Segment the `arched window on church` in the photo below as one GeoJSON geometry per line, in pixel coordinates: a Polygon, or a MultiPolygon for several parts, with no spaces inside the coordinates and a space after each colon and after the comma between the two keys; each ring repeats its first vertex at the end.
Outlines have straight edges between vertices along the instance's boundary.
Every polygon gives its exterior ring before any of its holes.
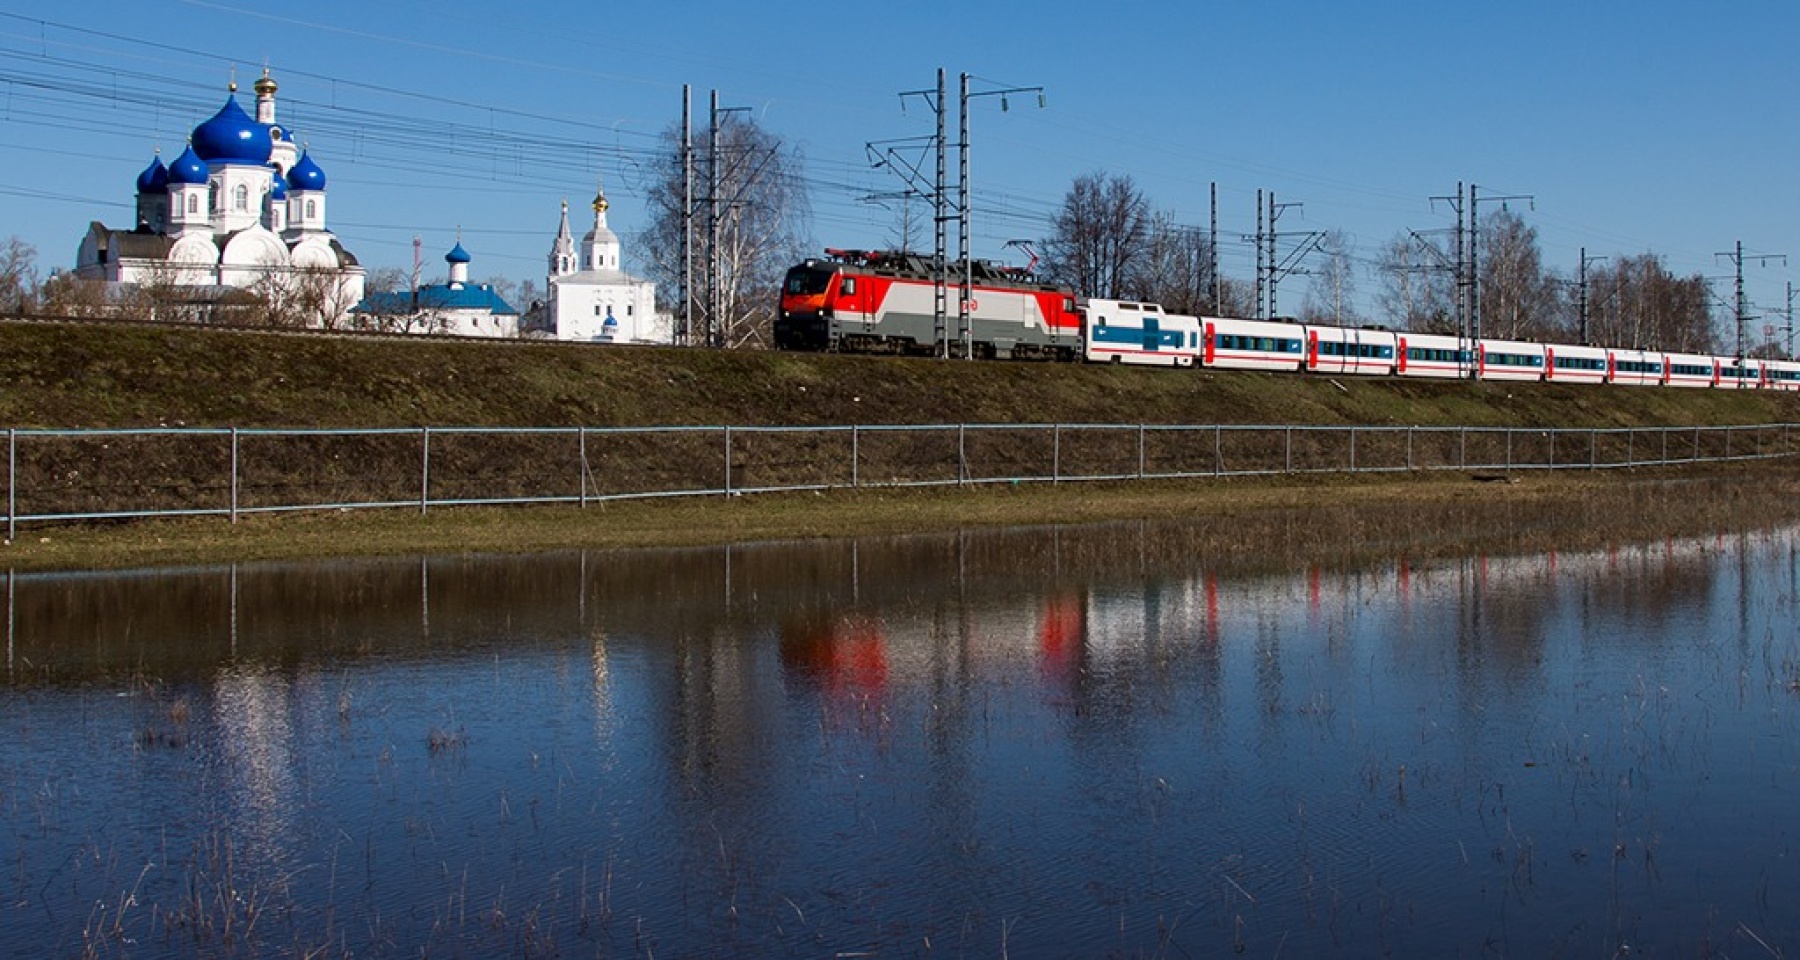
{"type": "Polygon", "coordinates": [[[240,184],[235,187],[233,194],[233,205],[235,210],[239,212],[247,212],[248,208],[248,189],[246,185],[240,184]]]}
{"type": "Polygon", "coordinates": [[[198,197],[194,194],[190,194],[187,199],[187,212],[190,214],[198,213],[198,197]]]}
{"type": "Polygon", "coordinates": [[[305,215],[309,220],[316,217],[316,201],[308,199],[305,206],[305,215]]]}

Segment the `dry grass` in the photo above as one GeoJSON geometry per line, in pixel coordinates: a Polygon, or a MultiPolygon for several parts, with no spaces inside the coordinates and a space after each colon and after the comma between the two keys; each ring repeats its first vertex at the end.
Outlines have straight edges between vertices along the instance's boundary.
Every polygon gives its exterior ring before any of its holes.
{"type": "Polygon", "coordinates": [[[1800,516],[1800,467],[1773,461],[1738,465],[1602,472],[1520,473],[1503,483],[1462,474],[1284,477],[1192,481],[1005,485],[709,497],[549,507],[380,510],[251,517],[235,525],[215,518],[31,529],[0,551],[0,565],[18,570],[119,568],[176,564],[432,553],[510,553],[566,548],[614,549],[854,536],[1043,523],[1069,524],[1118,520],[1230,520],[1206,536],[1213,551],[1269,559],[1328,548],[1320,531],[1339,531],[1347,548],[1415,551],[1466,547],[1527,549],[1678,535],[1788,522],[1800,516]]]}

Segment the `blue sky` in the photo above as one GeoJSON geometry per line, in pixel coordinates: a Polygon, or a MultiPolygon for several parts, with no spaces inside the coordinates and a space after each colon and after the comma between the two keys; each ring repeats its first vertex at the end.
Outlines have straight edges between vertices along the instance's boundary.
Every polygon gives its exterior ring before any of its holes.
{"type": "MultiPolygon", "coordinates": [[[[281,85],[280,112],[329,175],[331,226],[369,267],[411,267],[413,235],[423,238],[425,279],[440,276],[459,227],[476,275],[540,280],[563,198],[580,230],[596,175],[604,177],[629,262],[659,133],[679,119],[681,84],[691,84],[698,115],[712,90],[806,153],[818,246],[881,246],[892,236],[893,211],[861,198],[898,189],[898,179],[867,164],[864,143],[930,134],[930,111],[898,93],[934,85],[937,68],[976,75],[975,90],[1044,85],[1048,100],[978,98],[971,116],[976,255],[1006,258],[1005,240],[1040,237],[1072,179],[1092,170],[1131,175],[1155,206],[1194,226],[1208,222],[1208,183],[1218,182],[1227,274],[1250,279],[1257,189],[1302,206],[1283,214],[1282,230],[1344,230],[1367,261],[1399,231],[1449,228],[1453,211],[1430,200],[1473,182],[1487,195],[1531,194],[1511,207],[1539,229],[1546,263],[1571,274],[1583,246],[1591,256],[1660,252],[1677,272],[1727,278],[1733,267],[1714,255],[1742,240],[1748,253],[1792,256],[1747,269],[1748,292],[1760,308],[1786,307],[1785,284],[1800,277],[1794,98],[1800,90],[1800,6],[1790,3],[1367,3],[1103,4],[592,4],[553,0],[502,7],[451,0],[270,5],[239,0],[105,0],[59,7],[0,0],[0,236],[17,235],[38,248],[42,267],[69,267],[88,220],[128,225],[134,178],[158,146],[172,158],[191,129],[222,105],[234,63],[244,105],[265,62],[281,85]]],[[[1307,281],[1293,277],[1281,288],[1284,309],[1303,300],[1307,281]]],[[[1365,302],[1378,282],[1359,280],[1365,302]]]]}

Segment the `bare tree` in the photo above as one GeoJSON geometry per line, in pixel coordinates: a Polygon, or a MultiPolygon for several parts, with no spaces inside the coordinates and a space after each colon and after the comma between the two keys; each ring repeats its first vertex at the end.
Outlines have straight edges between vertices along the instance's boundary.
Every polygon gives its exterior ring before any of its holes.
{"type": "Polygon", "coordinates": [[[1316,247],[1318,266],[1312,272],[1311,288],[1301,311],[1301,319],[1311,322],[1338,325],[1357,325],[1365,319],[1355,304],[1356,290],[1356,275],[1353,257],[1354,243],[1348,235],[1339,229],[1322,234],[1316,247]]]}
{"type": "Polygon", "coordinates": [[[55,316],[78,318],[109,318],[117,315],[118,311],[105,281],[80,279],[69,272],[51,276],[41,288],[41,308],[45,313],[55,316]]]}
{"type": "Polygon", "coordinates": [[[35,309],[39,295],[39,283],[36,264],[36,249],[16,236],[12,236],[0,243],[0,311],[8,313],[24,313],[35,309]]]}
{"type": "Polygon", "coordinates": [[[1202,230],[1179,224],[1168,213],[1159,213],[1151,218],[1143,253],[1132,267],[1130,280],[1126,288],[1128,296],[1160,303],[1170,312],[1195,315],[1215,312],[1217,305],[1212,302],[1212,240],[1202,230]]]}
{"type": "Polygon", "coordinates": [[[516,308],[523,309],[519,296],[519,284],[509,278],[497,275],[492,275],[482,282],[492,289],[495,295],[516,308]]]}
{"type": "Polygon", "coordinates": [[[1220,301],[1215,306],[1217,315],[1224,317],[1249,317],[1254,315],[1255,310],[1256,288],[1252,282],[1222,277],[1220,284],[1220,301]]]}
{"type": "Polygon", "coordinates": [[[1046,244],[1046,276],[1074,287],[1081,294],[1109,298],[1129,297],[1133,292],[1133,274],[1140,266],[1152,233],[1149,203],[1130,177],[1096,172],[1077,177],[1052,221],[1050,237],[1046,244]]]}
{"type": "MultiPolygon", "coordinates": [[[[716,166],[718,230],[716,247],[711,240],[710,206],[704,199],[710,189],[707,158],[702,156],[702,175],[696,178],[696,203],[693,215],[694,290],[685,292],[692,298],[697,325],[723,347],[754,347],[768,345],[779,286],[787,269],[806,256],[810,244],[810,208],[803,182],[803,159],[800,153],[750,119],[732,112],[721,119],[718,155],[709,159],[716,166]],[[718,316],[708,317],[705,312],[716,297],[718,316]],[[716,273],[705,266],[716,261],[716,273]]],[[[683,266],[683,170],[680,161],[680,130],[672,126],[662,137],[669,161],[647,192],[648,222],[637,238],[648,259],[647,275],[679,298],[683,266]]]]}
{"type": "Polygon", "coordinates": [[[288,329],[347,329],[355,324],[351,312],[356,303],[341,271],[325,267],[301,267],[269,266],[249,289],[260,308],[246,308],[241,312],[240,323],[288,329]]]}
{"type": "Polygon", "coordinates": [[[917,252],[920,234],[927,220],[928,207],[922,203],[922,198],[909,191],[899,198],[897,207],[893,208],[894,220],[887,233],[887,242],[890,248],[905,252],[917,252]]]}
{"type": "Polygon", "coordinates": [[[1682,352],[1711,353],[1717,348],[1709,291],[1704,277],[1698,274],[1681,279],[1669,272],[1658,254],[1646,253],[1640,255],[1620,257],[1589,273],[1589,339],[1595,343],[1630,348],[1654,348],[1682,352]]]}
{"type": "Polygon", "coordinates": [[[1376,303],[1385,318],[1395,327],[1414,331],[1453,334],[1457,332],[1454,304],[1454,272],[1450,255],[1439,243],[1410,232],[1401,232],[1388,242],[1378,261],[1382,285],[1376,296],[1376,303]]]}
{"type": "Polygon", "coordinates": [[[1479,305],[1482,336],[1500,339],[1554,339],[1566,333],[1565,299],[1557,293],[1557,280],[1543,268],[1535,229],[1513,212],[1505,210],[1487,216],[1479,226],[1481,244],[1479,305]]]}

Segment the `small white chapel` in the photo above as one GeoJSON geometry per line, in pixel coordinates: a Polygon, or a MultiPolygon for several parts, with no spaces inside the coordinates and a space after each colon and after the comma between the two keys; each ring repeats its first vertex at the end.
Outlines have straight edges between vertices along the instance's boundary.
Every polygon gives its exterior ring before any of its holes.
{"type": "Polygon", "coordinates": [[[540,329],[557,339],[609,343],[670,343],[669,323],[655,312],[655,283],[624,273],[620,260],[621,240],[607,225],[608,203],[602,186],[593,202],[594,224],[581,241],[578,260],[570,226],[567,201],[563,202],[560,226],[549,256],[546,302],[540,329]]]}

